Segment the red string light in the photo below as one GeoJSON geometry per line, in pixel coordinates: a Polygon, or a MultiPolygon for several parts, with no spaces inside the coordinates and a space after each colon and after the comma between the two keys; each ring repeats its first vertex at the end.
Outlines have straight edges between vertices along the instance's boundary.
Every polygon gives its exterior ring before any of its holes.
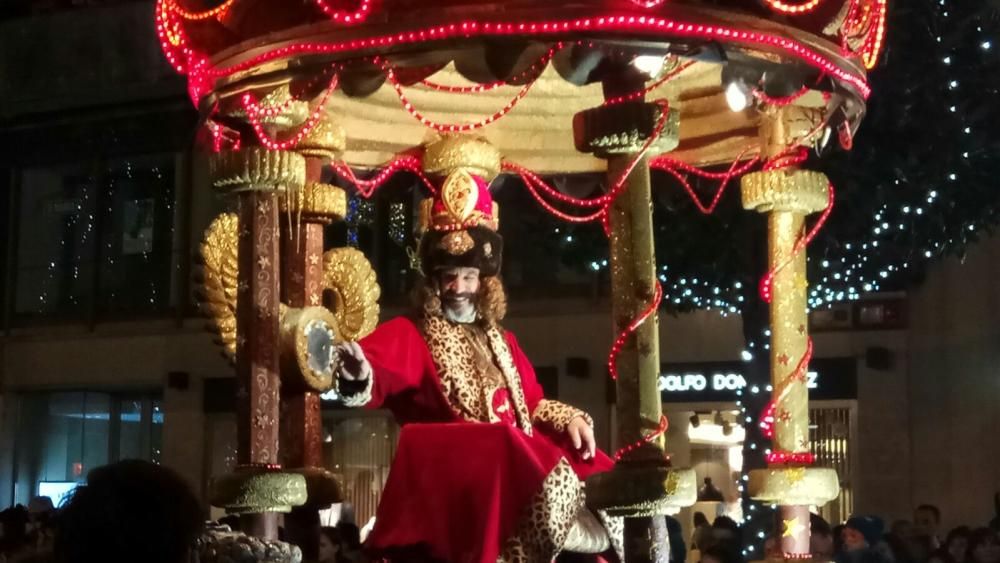
{"type": "Polygon", "coordinates": [[[337,162],[333,164],[334,171],[354,185],[359,194],[366,198],[371,197],[378,188],[397,172],[405,170],[416,174],[432,194],[436,192],[434,185],[423,172],[420,159],[409,154],[397,157],[379,171],[372,179],[366,180],[358,179],[352,168],[344,162],[337,162]]]}
{"type": "Polygon", "coordinates": [[[823,0],[808,0],[801,4],[788,3],[780,0],[765,0],[766,5],[779,12],[791,15],[801,15],[813,11],[823,0]]]}
{"type": "Polygon", "coordinates": [[[649,9],[657,7],[664,3],[665,0],[631,0],[632,3],[643,8],[649,9]]]}
{"type": "Polygon", "coordinates": [[[793,247],[791,254],[782,262],[767,272],[763,277],[760,284],[759,293],[762,299],[767,303],[771,303],[773,296],[773,281],[776,274],[789,265],[800,252],[804,251],[808,244],[813,240],[828,218],[832,210],[834,202],[834,188],[832,184],[828,184],[828,202],[820,217],[810,230],[802,237],[798,239],[793,247]]]}
{"type": "MultiPolygon", "coordinates": [[[[815,455],[810,452],[795,452],[773,451],[765,456],[768,464],[773,465],[795,465],[804,466],[812,465],[815,461],[815,455]]],[[[804,558],[810,558],[808,553],[804,558]]]]}
{"type": "Polygon", "coordinates": [[[433,90],[450,93],[479,93],[493,90],[506,85],[515,84],[526,80],[530,82],[535,80],[539,77],[556,53],[564,48],[565,44],[560,42],[525,70],[507,80],[500,80],[487,83],[468,86],[461,86],[445,85],[425,79],[419,83],[433,90]]]}
{"type": "Polygon", "coordinates": [[[700,212],[707,215],[712,214],[721,200],[722,196],[730,182],[735,177],[741,175],[757,164],[760,158],[754,157],[743,165],[739,165],[745,151],[733,161],[727,173],[715,173],[707,172],[668,157],[660,157],[651,162],[650,168],[664,171],[675,177],[692,200],[700,212]],[[680,173],[679,168],[705,178],[722,180],[710,204],[706,206],[700,199],[686,178],[680,173]]]}
{"type": "Polygon", "coordinates": [[[175,0],[164,0],[167,9],[181,17],[187,20],[191,20],[196,21],[208,19],[224,15],[234,3],[236,0],[228,0],[216,7],[202,12],[190,12],[180,7],[175,0]]]}
{"type": "Polygon", "coordinates": [[[519,91],[502,109],[487,117],[477,122],[458,124],[444,124],[435,122],[426,117],[415,108],[406,96],[394,70],[387,65],[383,65],[388,80],[396,92],[405,109],[416,119],[424,125],[439,132],[465,132],[478,129],[497,121],[511,111],[527,94],[536,81],[533,80],[524,85],[519,91]]]}
{"type": "Polygon", "coordinates": [[[329,54],[441,40],[458,37],[528,35],[550,35],[584,31],[628,32],[657,34],[663,33],[675,36],[767,46],[796,57],[823,72],[851,85],[866,99],[870,93],[870,88],[863,76],[845,70],[807,45],[787,37],[714,25],[695,24],[647,16],[619,15],[539,22],[482,22],[473,20],[387,35],[348,40],[334,43],[303,42],[286,45],[258,55],[231,66],[204,70],[210,77],[223,77],[252,68],[269,61],[295,56],[318,54],[329,54]]]}
{"type": "Polygon", "coordinates": [[[667,417],[661,413],[660,423],[657,428],[652,432],[644,436],[640,440],[621,448],[615,453],[613,457],[616,462],[621,460],[625,455],[647,443],[651,442],[661,435],[665,434],[669,427],[669,423],[667,417]]]}
{"type": "Polygon", "coordinates": [[[649,93],[659,87],[666,82],[674,78],[691,66],[697,61],[690,61],[680,65],[669,73],[652,84],[639,91],[606,100],[602,105],[609,106],[642,99],[649,93]]]}
{"type": "Polygon", "coordinates": [[[778,97],[773,97],[768,95],[761,90],[757,89],[753,90],[753,95],[764,104],[781,107],[790,105],[811,91],[807,86],[803,86],[800,90],[793,94],[788,96],[778,97]]]}
{"type": "Polygon", "coordinates": [[[270,150],[287,150],[295,147],[318,124],[324,113],[327,100],[337,85],[339,75],[335,75],[330,84],[321,97],[315,109],[302,127],[291,138],[281,141],[271,137],[265,130],[260,120],[260,116],[257,112],[263,112],[254,96],[250,93],[246,93],[241,99],[242,106],[247,115],[251,126],[255,132],[261,144],[270,150]]]}
{"type": "Polygon", "coordinates": [[[360,0],[357,8],[353,11],[342,10],[331,7],[328,3],[328,0],[314,0],[315,4],[333,21],[344,24],[357,24],[366,20],[371,10],[372,0],[360,0]]]}
{"type": "MultiPolygon", "coordinates": [[[[250,92],[244,94],[241,100],[242,107],[249,117],[254,118],[273,118],[284,114],[293,104],[302,101],[292,97],[277,105],[262,106],[259,102],[250,92]]],[[[327,86],[325,91],[331,91],[337,87],[338,75],[334,74],[327,86]]],[[[317,83],[312,80],[309,85],[305,86],[302,90],[307,91],[311,90],[311,86],[317,83]]],[[[339,64],[333,68],[340,69],[339,64]]]]}
{"type": "Polygon", "coordinates": [[[643,311],[636,317],[629,324],[618,336],[614,342],[609,353],[607,363],[608,370],[612,379],[617,381],[618,377],[617,362],[617,357],[628,340],[638,329],[658,308],[662,299],[662,286],[658,283],[654,282],[655,289],[653,297],[651,301],[643,311]]]}
{"type": "Polygon", "coordinates": [[[861,46],[855,54],[860,54],[864,66],[868,69],[874,68],[882,49],[884,39],[887,7],[887,0],[875,0],[875,12],[873,16],[869,11],[871,10],[870,4],[861,0],[851,0],[851,4],[844,24],[841,27],[841,38],[842,50],[846,53],[851,53],[848,41],[848,37],[853,33],[857,33],[866,22],[868,18],[873,18],[870,22],[861,46]]]}

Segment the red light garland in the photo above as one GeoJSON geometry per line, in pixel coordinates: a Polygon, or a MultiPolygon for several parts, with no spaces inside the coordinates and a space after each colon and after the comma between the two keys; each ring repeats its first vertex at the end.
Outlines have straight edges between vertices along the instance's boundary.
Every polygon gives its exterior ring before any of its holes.
{"type": "Polygon", "coordinates": [[[616,462],[618,461],[627,454],[647,443],[651,442],[659,436],[665,434],[669,427],[669,423],[667,417],[661,413],[661,417],[659,425],[654,431],[635,442],[619,449],[614,455],[613,457],[616,462]]]}
{"type": "Polygon", "coordinates": [[[322,117],[328,98],[337,85],[339,75],[335,75],[330,84],[326,89],[313,112],[299,131],[290,138],[283,141],[279,141],[269,136],[260,121],[260,113],[265,113],[251,93],[246,93],[241,99],[242,106],[246,112],[251,125],[261,144],[270,150],[287,150],[296,146],[316,126],[322,117]]]}
{"type": "Polygon", "coordinates": [[[328,5],[327,0],[314,0],[315,4],[332,20],[336,22],[350,25],[363,22],[370,15],[372,0],[359,0],[358,6],[354,11],[338,10],[328,5]]]}
{"type": "Polygon", "coordinates": [[[175,0],[164,0],[167,9],[172,12],[187,20],[198,21],[213,18],[224,14],[234,4],[235,0],[228,0],[216,7],[202,12],[190,12],[180,7],[175,0]]]}
{"type": "Polygon", "coordinates": [[[359,194],[366,198],[370,198],[380,186],[398,171],[406,170],[416,174],[432,193],[436,192],[436,188],[423,172],[420,159],[410,155],[406,155],[397,157],[379,171],[374,178],[367,180],[358,179],[351,167],[343,162],[337,162],[333,164],[334,171],[354,185],[359,194]]]}
{"type": "Polygon", "coordinates": [[[811,91],[808,87],[804,86],[798,91],[792,95],[781,97],[773,97],[766,94],[758,89],[753,90],[753,95],[764,104],[780,107],[790,105],[811,91]]]}
{"type": "Polygon", "coordinates": [[[780,0],[765,0],[765,3],[770,7],[776,11],[791,15],[801,15],[813,11],[823,0],[808,0],[801,4],[788,3],[780,0]]]}
{"type": "Polygon", "coordinates": [[[655,288],[652,300],[647,307],[635,318],[630,323],[618,336],[613,344],[608,357],[607,365],[610,375],[613,380],[617,381],[618,377],[617,364],[616,366],[617,357],[627,341],[638,329],[658,308],[662,299],[662,288],[659,283],[654,282],[655,288]]]}
{"type": "Polygon", "coordinates": [[[834,202],[834,188],[831,183],[828,187],[828,202],[826,207],[817,221],[809,231],[795,243],[791,254],[781,263],[767,272],[761,280],[759,291],[760,297],[767,303],[771,303],[773,296],[773,283],[774,277],[794,259],[796,255],[805,250],[808,244],[813,240],[828,218],[832,210],[834,202]]]}
{"type": "Polygon", "coordinates": [[[740,30],[721,26],[686,23],[649,16],[620,15],[545,22],[483,22],[472,20],[395,34],[331,43],[302,42],[280,47],[228,67],[204,70],[211,77],[223,77],[252,68],[266,62],[291,56],[317,54],[326,54],[386,47],[459,37],[523,35],[545,35],[584,31],[621,31],[659,33],[710,40],[733,41],[748,44],[758,44],[778,49],[801,59],[812,66],[853,86],[866,99],[870,93],[870,88],[863,77],[845,70],[804,44],[786,37],[753,31],[740,30]]]}
{"type": "Polygon", "coordinates": [[[502,109],[487,117],[477,122],[458,124],[445,124],[434,122],[415,109],[403,91],[401,84],[395,75],[395,71],[387,65],[383,65],[388,80],[396,92],[405,109],[416,119],[424,125],[439,132],[465,132],[478,129],[497,121],[511,111],[527,94],[534,84],[533,80],[524,85],[520,90],[502,109]]]}
{"type": "Polygon", "coordinates": [[[690,61],[683,64],[655,82],[651,85],[646,87],[641,90],[614,98],[607,99],[602,105],[607,106],[643,99],[646,95],[668,81],[674,78],[688,68],[696,63],[696,61],[690,61]]]}
{"type": "Polygon", "coordinates": [[[650,162],[650,168],[664,171],[675,177],[692,200],[699,211],[703,214],[712,214],[719,203],[723,194],[731,180],[735,177],[743,174],[757,164],[760,158],[754,157],[740,167],[739,163],[744,155],[740,154],[733,162],[726,173],[712,173],[704,171],[668,157],[660,157],[650,162]],[[720,179],[721,183],[709,205],[704,205],[686,178],[678,170],[680,169],[708,179],[720,179]]]}
{"type": "Polygon", "coordinates": [[[450,93],[479,93],[493,90],[497,88],[526,80],[531,82],[537,79],[557,52],[564,48],[564,43],[560,42],[538,60],[522,72],[506,80],[501,80],[469,86],[454,86],[441,84],[425,79],[419,83],[433,90],[450,93]]]}

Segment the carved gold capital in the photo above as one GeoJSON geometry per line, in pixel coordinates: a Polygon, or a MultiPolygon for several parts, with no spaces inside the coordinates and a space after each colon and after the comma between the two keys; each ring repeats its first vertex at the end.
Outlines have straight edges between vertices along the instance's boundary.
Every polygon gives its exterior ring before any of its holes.
{"type": "Polygon", "coordinates": [[[323,115],[317,123],[299,143],[296,147],[296,151],[304,156],[332,160],[346,149],[346,131],[337,123],[329,113],[323,115]]]}
{"type": "Polygon", "coordinates": [[[308,217],[319,218],[329,221],[337,221],[345,218],[347,210],[347,196],[345,190],[332,185],[315,182],[307,182],[303,189],[287,193],[287,197],[280,198],[280,208],[282,212],[300,213],[308,217]]]}
{"type": "Polygon", "coordinates": [[[781,169],[777,170],[755,172],[744,175],[741,179],[741,189],[743,205],[745,209],[761,212],[780,211],[799,213],[806,215],[823,210],[828,205],[829,181],[825,174],[813,171],[781,169]]]}
{"type": "Polygon", "coordinates": [[[213,185],[221,190],[229,193],[254,190],[271,191],[295,191],[301,189],[305,181],[305,158],[292,151],[273,151],[258,147],[248,147],[237,151],[220,152],[213,155],[210,161],[210,167],[213,185]]]}
{"type": "Polygon", "coordinates": [[[763,502],[786,505],[807,506],[820,506],[834,499],[839,495],[840,487],[836,471],[831,468],[805,467],[788,467],[751,470],[748,487],[751,498],[763,502]]]}
{"type": "Polygon", "coordinates": [[[423,168],[427,174],[435,176],[446,177],[459,170],[463,170],[481,177],[488,182],[492,180],[499,174],[501,163],[501,156],[499,150],[484,138],[468,135],[460,135],[456,134],[443,136],[426,145],[423,160],[423,168]]]}

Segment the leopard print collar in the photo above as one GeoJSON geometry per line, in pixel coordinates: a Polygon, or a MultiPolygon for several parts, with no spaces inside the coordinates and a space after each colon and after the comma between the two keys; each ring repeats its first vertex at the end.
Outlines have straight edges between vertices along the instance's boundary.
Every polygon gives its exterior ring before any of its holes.
{"type": "MultiPolygon", "coordinates": [[[[479,401],[479,386],[483,382],[475,367],[472,345],[463,327],[449,321],[439,315],[427,315],[422,319],[423,331],[447,399],[459,414],[466,413],[479,421],[489,421],[489,414],[483,410],[491,407],[479,401]]],[[[489,346],[497,366],[504,377],[516,415],[518,426],[528,435],[532,435],[532,427],[521,381],[505,338],[498,325],[476,324],[485,332],[489,346]]]]}

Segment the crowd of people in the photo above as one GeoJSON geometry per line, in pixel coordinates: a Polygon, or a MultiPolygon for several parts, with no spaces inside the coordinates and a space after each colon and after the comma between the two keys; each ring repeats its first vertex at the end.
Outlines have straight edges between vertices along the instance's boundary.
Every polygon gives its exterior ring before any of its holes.
{"type": "MultiPolygon", "coordinates": [[[[980,527],[958,526],[943,534],[941,510],[933,505],[925,504],[917,507],[911,520],[897,520],[888,529],[883,519],[868,515],[853,516],[842,524],[832,526],[820,516],[812,514],[810,520],[810,551],[814,561],[830,561],[836,563],[1000,563],[1000,517],[980,527]]],[[[739,527],[731,518],[719,517],[711,525],[703,513],[696,513],[694,518],[695,530],[689,542],[690,549],[698,551],[697,561],[701,563],[745,563],[744,544],[739,527]]],[[[768,558],[781,559],[780,547],[781,525],[777,521],[772,532],[765,540],[765,553],[768,558]]],[[[672,557],[672,563],[679,563],[691,558],[684,555],[672,557]]]]}
{"type": "MultiPolygon", "coordinates": [[[[204,511],[196,496],[182,478],[167,468],[141,461],[124,461],[95,469],[88,476],[86,486],[78,488],[58,511],[46,497],[38,497],[25,506],[16,506],[0,513],[0,563],[188,563],[195,560],[193,549],[205,529],[204,511]]],[[[1000,563],[1000,517],[981,527],[960,526],[943,533],[941,511],[933,505],[918,506],[911,521],[899,520],[887,528],[883,520],[874,516],[855,516],[834,527],[817,515],[811,515],[811,548],[813,560],[838,563],[1000,563]]],[[[695,532],[686,540],[677,521],[667,516],[671,563],[746,563],[747,559],[741,527],[729,517],[718,517],[711,524],[703,513],[694,514],[695,532]]],[[[364,561],[358,526],[343,521],[335,527],[320,528],[318,557],[303,563],[359,563],[364,561]]],[[[777,525],[765,541],[765,556],[780,559],[781,527],[777,525]]],[[[239,521],[229,518],[218,523],[236,529],[239,521]]],[[[561,556],[557,561],[576,561],[561,556]]]]}

